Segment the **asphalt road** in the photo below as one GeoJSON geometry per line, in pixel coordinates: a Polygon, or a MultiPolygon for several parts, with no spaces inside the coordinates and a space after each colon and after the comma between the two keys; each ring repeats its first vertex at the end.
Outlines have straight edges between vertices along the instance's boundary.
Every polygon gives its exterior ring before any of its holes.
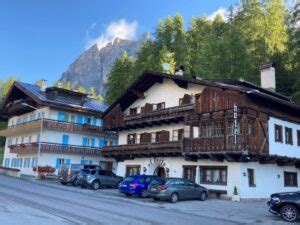
{"type": "Polygon", "coordinates": [[[147,224],[178,224],[183,225],[196,224],[215,225],[220,224],[225,225],[240,224],[236,222],[185,213],[172,209],[168,209],[140,204],[136,204],[120,197],[112,197],[105,193],[94,195],[92,190],[88,193],[73,192],[72,189],[62,189],[18,179],[7,177],[0,174],[0,224],[10,225],[11,224],[49,224],[53,225],[60,224],[118,224],[136,224],[140,225],[147,224]]]}

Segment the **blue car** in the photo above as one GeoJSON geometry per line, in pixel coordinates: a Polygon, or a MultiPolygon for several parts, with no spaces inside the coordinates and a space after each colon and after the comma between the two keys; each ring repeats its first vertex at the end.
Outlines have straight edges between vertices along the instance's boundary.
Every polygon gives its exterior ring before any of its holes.
{"type": "Polygon", "coordinates": [[[145,198],[147,197],[147,190],[148,186],[152,181],[158,177],[151,175],[136,175],[134,176],[130,176],[125,178],[119,185],[119,191],[127,196],[137,195],[142,197],[145,198]]]}

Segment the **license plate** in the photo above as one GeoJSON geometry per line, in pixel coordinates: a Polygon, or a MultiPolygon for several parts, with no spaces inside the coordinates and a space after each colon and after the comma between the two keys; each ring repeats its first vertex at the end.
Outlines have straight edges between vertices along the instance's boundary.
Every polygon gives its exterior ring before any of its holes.
{"type": "Polygon", "coordinates": [[[155,191],[154,192],[158,190],[155,188],[151,188],[151,191],[155,191]]]}
{"type": "Polygon", "coordinates": [[[121,187],[127,187],[127,185],[121,185],[121,187]]]}

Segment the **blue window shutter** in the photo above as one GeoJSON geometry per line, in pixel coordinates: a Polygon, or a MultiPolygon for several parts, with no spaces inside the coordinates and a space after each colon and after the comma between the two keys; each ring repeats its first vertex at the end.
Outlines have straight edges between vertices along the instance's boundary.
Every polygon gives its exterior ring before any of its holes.
{"type": "Polygon", "coordinates": [[[96,126],[97,122],[97,119],[94,117],[92,121],[92,125],[95,126],[96,126]]]}
{"type": "Polygon", "coordinates": [[[70,165],[71,163],[71,159],[66,159],[66,164],[70,165]]]}
{"type": "Polygon", "coordinates": [[[91,147],[95,147],[95,139],[91,139],[91,147]]]}
{"type": "Polygon", "coordinates": [[[88,124],[88,116],[85,116],[85,118],[84,123],[87,124],[88,124]]]}
{"type": "Polygon", "coordinates": [[[58,169],[60,165],[60,158],[57,158],[56,161],[56,169],[58,169]]]}
{"type": "Polygon", "coordinates": [[[81,159],[80,164],[83,165],[84,165],[84,161],[85,160],[81,159]]]}
{"type": "Polygon", "coordinates": [[[103,127],[103,121],[104,120],[100,119],[100,127],[103,127]]]}
{"type": "Polygon", "coordinates": [[[77,118],[77,122],[78,124],[82,124],[83,123],[83,119],[82,115],[78,115],[77,118]]]}
{"type": "Polygon", "coordinates": [[[99,142],[99,147],[102,148],[104,147],[105,143],[106,142],[102,139],[100,139],[99,142]]]}
{"type": "Polygon", "coordinates": [[[67,135],[63,135],[62,142],[63,145],[68,145],[69,140],[69,136],[67,135]]]}
{"type": "Polygon", "coordinates": [[[86,146],[87,144],[87,138],[85,137],[83,137],[82,144],[82,146],[86,146]]]}
{"type": "Polygon", "coordinates": [[[61,121],[66,121],[66,114],[62,112],[59,112],[58,115],[58,120],[61,121]]]}
{"type": "Polygon", "coordinates": [[[89,160],[89,165],[92,165],[92,160],[89,160]]]}

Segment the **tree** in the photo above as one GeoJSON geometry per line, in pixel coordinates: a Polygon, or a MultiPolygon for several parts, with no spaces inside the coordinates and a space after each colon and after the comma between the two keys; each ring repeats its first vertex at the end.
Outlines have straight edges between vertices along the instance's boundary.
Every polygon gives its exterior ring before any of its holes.
{"type": "Polygon", "coordinates": [[[64,86],[65,89],[70,90],[71,90],[71,84],[69,80],[64,86]]]}
{"type": "Polygon", "coordinates": [[[118,98],[121,94],[128,86],[133,80],[132,72],[133,66],[133,62],[134,62],[132,58],[128,57],[126,52],[124,52],[121,58],[117,58],[114,64],[113,63],[112,69],[109,76],[107,85],[106,86],[107,90],[107,94],[106,98],[108,103],[111,103],[118,98]]]}
{"type": "Polygon", "coordinates": [[[7,79],[7,81],[2,84],[1,92],[0,95],[2,99],[8,94],[8,92],[15,81],[19,80],[11,76],[7,79]]]}
{"type": "Polygon", "coordinates": [[[164,47],[159,53],[158,57],[160,58],[160,62],[159,65],[161,65],[161,68],[158,70],[161,72],[166,72],[172,74],[174,74],[176,62],[175,64],[175,54],[170,52],[165,48],[167,47],[164,47]],[[162,65],[165,63],[168,63],[170,67],[169,71],[164,71],[162,65]]]}
{"type": "Polygon", "coordinates": [[[84,87],[79,87],[78,90],[79,93],[86,93],[86,91],[84,87]]]}
{"type": "Polygon", "coordinates": [[[91,96],[95,96],[96,95],[95,90],[92,86],[91,88],[90,86],[89,93],[91,96]]]}

